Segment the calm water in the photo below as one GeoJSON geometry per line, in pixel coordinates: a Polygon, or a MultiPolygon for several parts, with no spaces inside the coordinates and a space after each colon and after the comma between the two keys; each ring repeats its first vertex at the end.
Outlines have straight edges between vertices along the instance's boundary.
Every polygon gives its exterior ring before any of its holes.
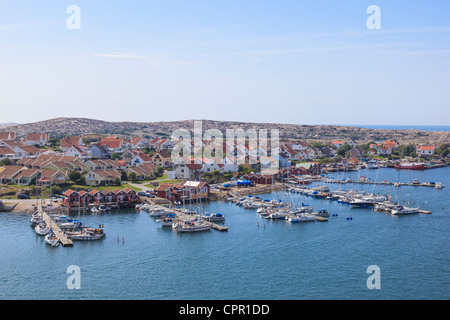
{"type": "MultiPolygon", "coordinates": [[[[337,213],[339,217],[332,217],[325,223],[290,224],[261,219],[254,210],[247,210],[230,203],[214,202],[206,206],[207,211],[225,213],[229,232],[212,231],[198,234],[176,234],[170,229],[164,229],[147,214],[130,210],[96,216],[85,215],[85,223],[94,226],[104,223],[107,239],[95,242],[76,242],[72,248],[52,248],[45,245],[42,237],[37,236],[29,223],[29,214],[0,213],[0,299],[237,299],[291,299],[450,299],[450,250],[449,245],[450,215],[450,167],[409,174],[406,170],[400,173],[401,182],[416,178],[422,181],[442,181],[447,187],[442,190],[422,187],[382,188],[374,191],[425,204],[434,214],[397,217],[364,209],[355,209],[339,203],[300,197],[294,194],[275,193],[261,196],[266,199],[281,198],[313,205],[316,209],[325,208],[331,213],[337,213]],[[379,265],[381,272],[381,290],[367,290],[366,282],[369,275],[366,271],[369,265],[379,265]],[[69,276],[66,271],[71,264],[81,268],[81,290],[67,290],[66,281],[69,276]]],[[[350,173],[355,177],[365,175],[380,180],[397,180],[397,172],[391,168],[350,173]]],[[[373,186],[343,185],[332,188],[365,188],[372,192],[373,186]]],[[[342,173],[333,176],[343,177],[342,173]]]]}
{"type": "Polygon", "coordinates": [[[433,125],[351,125],[355,127],[360,127],[374,129],[383,129],[404,130],[408,130],[410,129],[428,131],[450,131],[450,126],[446,125],[437,126],[433,125]]]}

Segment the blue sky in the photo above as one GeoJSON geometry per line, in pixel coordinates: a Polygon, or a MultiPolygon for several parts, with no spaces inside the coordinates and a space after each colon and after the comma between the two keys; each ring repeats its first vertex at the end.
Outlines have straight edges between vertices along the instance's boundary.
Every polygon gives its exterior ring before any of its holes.
{"type": "Polygon", "coordinates": [[[450,125],[450,107],[450,2],[446,0],[422,1],[338,1],[262,0],[119,1],[93,0],[49,1],[0,0],[0,122],[31,122],[58,117],[83,117],[114,121],[162,121],[200,119],[311,124],[395,124],[450,125]],[[81,30],[71,30],[66,27],[67,9],[71,5],[78,5],[81,11],[81,30]],[[366,11],[371,4],[381,8],[381,30],[368,30],[366,22],[370,15],[366,11]]]}

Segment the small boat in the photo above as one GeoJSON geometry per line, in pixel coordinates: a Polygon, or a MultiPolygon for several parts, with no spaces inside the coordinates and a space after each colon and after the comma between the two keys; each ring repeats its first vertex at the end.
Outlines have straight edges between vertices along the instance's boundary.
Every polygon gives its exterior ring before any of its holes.
{"type": "Polygon", "coordinates": [[[111,211],[111,208],[105,205],[100,205],[98,209],[100,212],[106,212],[111,211]]]}
{"type": "Polygon", "coordinates": [[[287,221],[291,223],[312,222],[313,222],[317,219],[313,216],[301,215],[292,215],[288,217],[287,221]]]}
{"type": "Polygon", "coordinates": [[[50,228],[43,222],[38,224],[37,224],[35,228],[35,232],[39,235],[43,236],[47,235],[50,231],[50,228]]]}
{"type": "Polygon", "coordinates": [[[171,228],[177,232],[187,233],[207,231],[211,229],[210,225],[203,223],[199,221],[184,221],[186,222],[182,222],[174,223],[171,228]]]}
{"type": "Polygon", "coordinates": [[[103,230],[102,226],[98,228],[85,228],[82,230],[74,232],[67,232],[67,237],[72,240],[83,241],[88,241],[104,239],[106,235],[103,231],[103,230]]]}
{"type": "Polygon", "coordinates": [[[45,242],[53,247],[59,246],[60,242],[59,238],[52,232],[51,232],[45,236],[45,242]]]}
{"type": "Polygon", "coordinates": [[[90,210],[91,213],[96,214],[100,213],[100,210],[96,207],[92,207],[90,210]]]}
{"type": "Polygon", "coordinates": [[[441,182],[437,182],[435,185],[435,189],[438,190],[445,188],[444,187],[444,186],[441,182]]]}
{"type": "Polygon", "coordinates": [[[214,222],[221,222],[225,220],[225,217],[220,213],[210,213],[212,214],[207,213],[203,215],[202,214],[202,219],[207,221],[214,222]]]}
{"type": "Polygon", "coordinates": [[[392,215],[401,215],[418,214],[419,212],[419,208],[413,208],[401,206],[399,206],[391,210],[392,215]]]}
{"type": "Polygon", "coordinates": [[[39,214],[38,212],[37,212],[33,214],[31,219],[30,220],[31,224],[34,225],[39,224],[37,223],[43,222],[42,218],[39,214]]]}
{"type": "Polygon", "coordinates": [[[160,208],[156,208],[152,210],[149,210],[149,216],[152,217],[161,217],[163,215],[168,213],[166,209],[160,208]]]}
{"type": "Polygon", "coordinates": [[[330,216],[330,215],[327,210],[323,209],[320,210],[316,212],[310,213],[315,216],[320,217],[326,218],[330,216]]]}

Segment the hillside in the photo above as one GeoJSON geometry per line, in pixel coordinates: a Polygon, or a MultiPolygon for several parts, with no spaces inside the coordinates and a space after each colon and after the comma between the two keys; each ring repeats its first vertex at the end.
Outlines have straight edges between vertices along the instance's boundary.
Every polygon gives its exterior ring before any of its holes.
{"type": "MultiPolygon", "coordinates": [[[[338,139],[343,140],[352,139],[359,142],[364,142],[393,139],[398,140],[401,144],[412,143],[450,143],[450,132],[432,132],[416,130],[373,129],[345,126],[323,125],[311,125],[264,123],[202,120],[203,130],[212,129],[218,129],[225,133],[226,129],[233,128],[246,130],[251,129],[280,129],[280,138],[330,141],[338,139]]],[[[48,120],[25,124],[16,124],[2,127],[0,131],[15,131],[18,137],[24,137],[27,133],[48,132],[54,135],[77,135],[98,134],[102,135],[115,134],[130,136],[148,136],[153,137],[157,134],[170,135],[176,129],[184,128],[192,132],[194,120],[190,120],[167,122],[110,122],[99,120],[83,118],[56,118],[48,120]]]]}

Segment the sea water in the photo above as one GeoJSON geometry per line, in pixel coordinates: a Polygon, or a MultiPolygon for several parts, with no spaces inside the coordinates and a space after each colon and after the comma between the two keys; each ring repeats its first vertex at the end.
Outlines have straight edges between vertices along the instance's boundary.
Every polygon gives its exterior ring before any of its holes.
{"type": "Polygon", "coordinates": [[[160,223],[146,213],[128,209],[104,214],[79,216],[90,226],[104,225],[106,239],[92,242],[75,242],[73,247],[49,247],[30,225],[30,215],[17,213],[0,213],[0,299],[150,299],[177,300],[181,299],[222,300],[235,299],[262,300],[335,299],[450,299],[450,249],[448,245],[450,230],[450,167],[417,172],[398,171],[385,168],[329,175],[336,178],[351,177],[355,180],[364,175],[378,181],[386,180],[407,182],[415,177],[421,181],[440,181],[447,187],[442,190],[426,187],[401,187],[351,184],[330,186],[334,189],[351,189],[391,195],[400,201],[410,201],[434,212],[430,215],[394,216],[364,208],[357,208],[323,199],[315,199],[284,192],[260,195],[264,199],[273,199],[308,204],[317,210],[325,208],[331,215],[328,222],[289,224],[282,220],[267,220],[260,217],[254,209],[245,209],[229,202],[216,201],[204,205],[203,210],[210,213],[218,212],[225,215],[229,232],[210,231],[190,234],[177,234],[170,228],[162,228],[160,223]],[[80,289],[70,289],[67,283],[71,275],[69,266],[78,266],[80,289]],[[379,289],[370,289],[366,283],[372,275],[370,265],[379,267],[379,289]]]}

